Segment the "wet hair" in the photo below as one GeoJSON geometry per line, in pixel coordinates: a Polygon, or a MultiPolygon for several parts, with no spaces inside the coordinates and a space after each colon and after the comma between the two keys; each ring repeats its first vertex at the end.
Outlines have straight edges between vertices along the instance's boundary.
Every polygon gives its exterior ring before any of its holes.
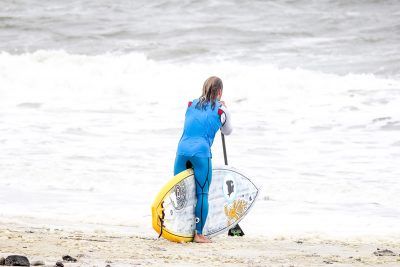
{"type": "Polygon", "coordinates": [[[202,95],[200,96],[199,101],[196,106],[196,108],[201,109],[199,108],[205,109],[206,105],[211,102],[211,108],[214,109],[215,107],[216,100],[218,95],[218,91],[219,89],[223,90],[223,84],[221,79],[215,76],[210,76],[204,83],[202,91],[202,95]]]}

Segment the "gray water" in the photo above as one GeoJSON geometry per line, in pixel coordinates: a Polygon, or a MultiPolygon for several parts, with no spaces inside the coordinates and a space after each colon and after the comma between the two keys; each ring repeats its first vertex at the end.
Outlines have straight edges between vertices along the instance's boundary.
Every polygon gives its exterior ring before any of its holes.
{"type": "Polygon", "coordinates": [[[390,77],[400,77],[400,2],[395,0],[379,1],[374,0],[300,1],[283,0],[271,1],[233,1],[224,0],[202,1],[193,0],[157,1],[102,0],[98,1],[63,1],[3,0],[0,7],[0,51],[18,54],[40,50],[63,50],[75,54],[95,55],[109,52],[116,53],[138,52],[153,60],[179,62],[211,62],[225,60],[254,64],[271,64],[279,67],[302,68],[340,74],[357,73],[369,73],[390,77]]]}

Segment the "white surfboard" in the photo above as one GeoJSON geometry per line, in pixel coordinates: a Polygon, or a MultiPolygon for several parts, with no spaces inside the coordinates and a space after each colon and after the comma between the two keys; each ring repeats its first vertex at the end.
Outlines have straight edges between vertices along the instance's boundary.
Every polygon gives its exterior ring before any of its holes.
{"type": "MultiPolygon", "coordinates": [[[[250,179],[235,169],[227,166],[213,169],[213,173],[212,180],[209,191],[209,210],[206,222],[203,230],[203,234],[210,237],[226,232],[240,222],[249,211],[253,205],[258,195],[258,189],[250,179]]],[[[152,210],[153,228],[163,237],[172,241],[182,242],[187,242],[192,241],[196,225],[194,212],[197,199],[195,193],[195,183],[192,169],[188,169],[177,175],[163,187],[157,196],[152,206],[152,210]]]]}

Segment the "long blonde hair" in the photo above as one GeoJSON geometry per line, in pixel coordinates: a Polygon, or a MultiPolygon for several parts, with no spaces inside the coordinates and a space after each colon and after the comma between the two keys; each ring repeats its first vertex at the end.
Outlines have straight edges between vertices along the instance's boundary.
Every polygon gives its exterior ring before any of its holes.
{"type": "Polygon", "coordinates": [[[218,91],[219,89],[223,90],[223,84],[221,79],[215,76],[211,76],[205,81],[203,85],[202,94],[199,99],[199,101],[196,106],[196,108],[202,108],[204,109],[207,103],[211,103],[211,108],[214,109],[217,97],[218,97],[218,91]]]}

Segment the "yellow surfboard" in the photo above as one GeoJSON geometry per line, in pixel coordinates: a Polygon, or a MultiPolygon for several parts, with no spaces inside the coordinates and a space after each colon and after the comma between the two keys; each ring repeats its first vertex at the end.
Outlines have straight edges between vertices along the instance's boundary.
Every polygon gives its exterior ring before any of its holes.
{"type": "Polygon", "coordinates": [[[183,180],[190,177],[193,177],[193,169],[188,169],[175,176],[166,184],[164,186],[160,191],[156,197],[152,205],[152,223],[153,227],[157,233],[161,234],[161,236],[171,241],[180,242],[190,242],[193,240],[194,234],[187,234],[177,233],[165,228],[164,222],[165,218],[164,207],[164,201],[172,194],[171,189],[172,189],[183,180]]]}
{"type": "MultiPolygon", "coordinates": [[[[249,211],[258,195],[258,190],[251,180],[235,169],[227,166],[213,169],[213,174],[209,192],[209,211],[203,231],[204,236],[211,237],[227,231],[235,226],[249,211]]],[[[173,177],[170,181],[165,184],[157,195],[151,207],[152,213],[152,225],[155,231],[161,236],[171,241],[178,242],[189,242],[193,241],[194,234],[196,223],[196,219],[194,213],[196,202],[194,173],[192,169],[188,169],[173,177]]]]}

